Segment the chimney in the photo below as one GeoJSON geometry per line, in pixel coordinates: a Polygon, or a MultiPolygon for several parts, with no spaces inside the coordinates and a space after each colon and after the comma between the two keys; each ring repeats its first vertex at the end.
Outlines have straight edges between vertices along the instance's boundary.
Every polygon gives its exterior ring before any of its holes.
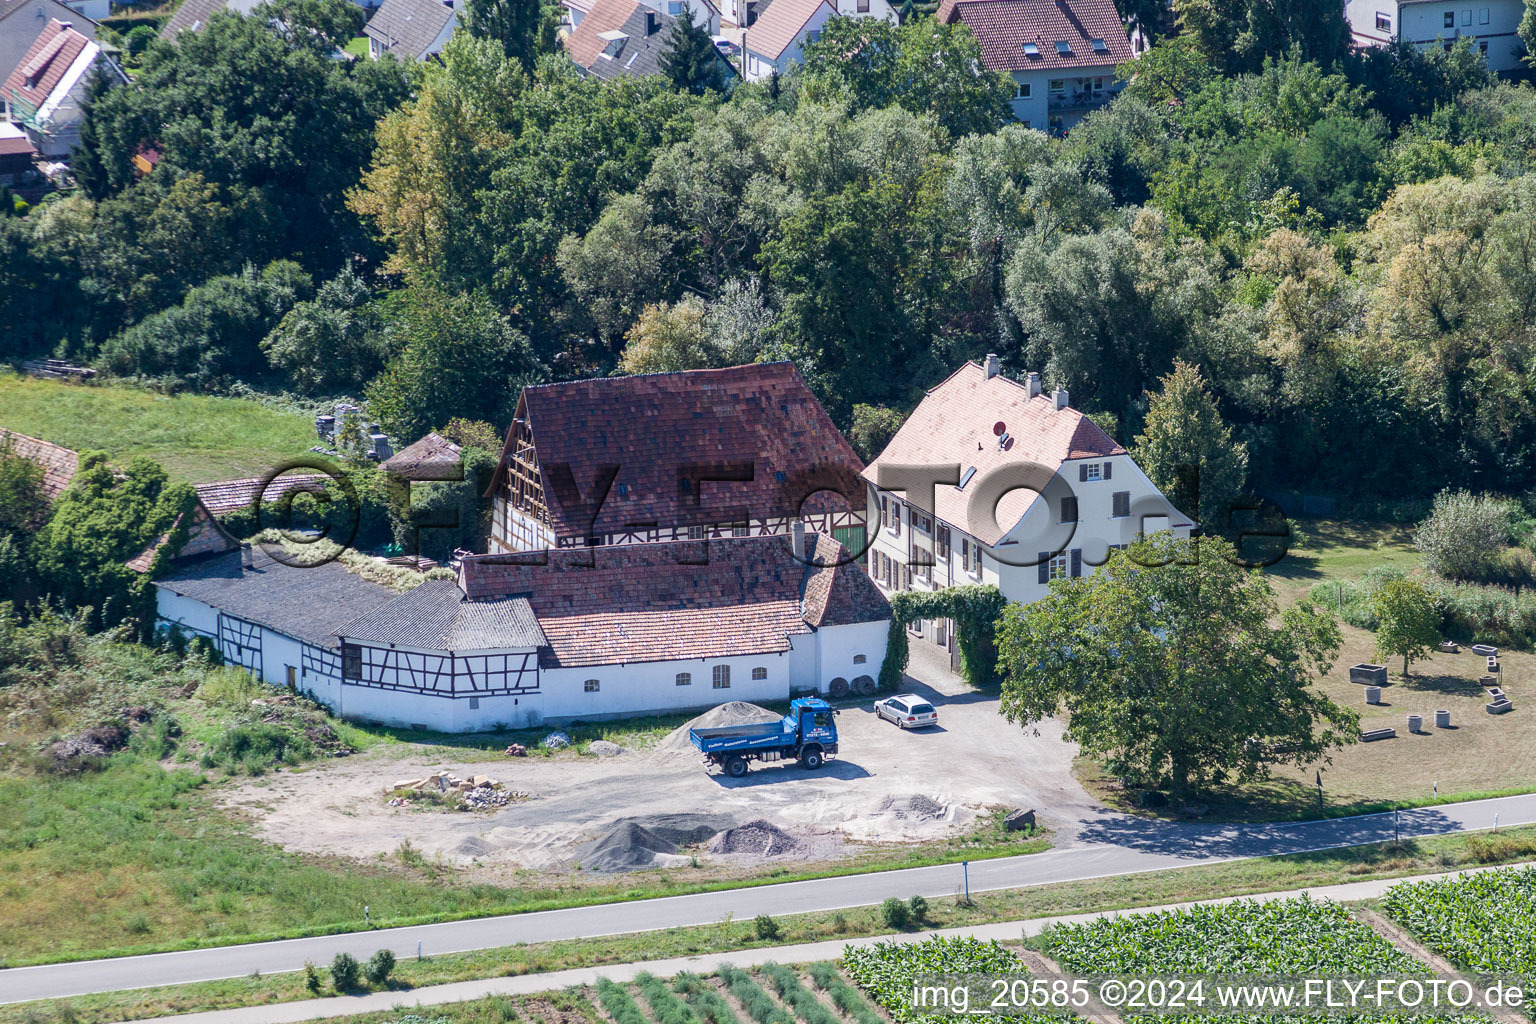
{"type": "Polygon", "coordinates": [[[658,16],[655,11],[647,10],[645,14],[645,34],[647,37],[655,33],[658,29],[658,16]]]}
{"type": "Polygon", "coordinates": [[[242,569],[249,569],[253,567],[254,563],[254,555],[252,545],[248,542],[244,542],[240,543],[241,561],[242,569]]]}
{"type": "Polygon", "coordinates": [[[1060,411],[1068,406],[1070,399],[1068,390],[1059,386],[1054,393],[1054,406],[1055,410],[1060,411]]]}
{"type": "Polygon", "coordinates": [[[1041,379],[1039,372],[1029,372],[1027,375],[1027,395],[1031,398],[1040,396],[1042,392],[1041,379]]]}
{"type": "Polygon", "coordinates": [[[1000,369],[999,356],[995,353],[989,353],[986,357],[984,365],[986,379],[990,379],[999,375],[1000,369]]]}
{"type": "Polygon", "coordinates": [[[796,559],[802,562],[807,560],[806,550],[807,548],[805,523],[798,519],[792,522],[791,528],[792,550],[796,559]]]}

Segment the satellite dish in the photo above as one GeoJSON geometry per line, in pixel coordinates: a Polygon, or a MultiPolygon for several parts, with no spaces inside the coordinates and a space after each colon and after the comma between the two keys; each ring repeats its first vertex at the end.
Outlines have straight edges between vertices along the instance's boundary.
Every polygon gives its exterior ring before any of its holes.
{"type": "Polygon", "coordinates": [[[1006,433],[1006,424],[1002,421],[997,421],[992,428],[994,435],[1000,437],[1006,433]]]}

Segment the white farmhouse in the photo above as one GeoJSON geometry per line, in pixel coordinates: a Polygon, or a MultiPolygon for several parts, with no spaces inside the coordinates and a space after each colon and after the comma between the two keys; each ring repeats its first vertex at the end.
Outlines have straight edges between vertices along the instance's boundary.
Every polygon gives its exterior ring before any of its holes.
{"type": "MultiPolygon", "coordinates": [[[[1124,548],[1140,535],[1166,529],[1187,537],[1193,521],[1173,507],[1119,444],[1069,403],[1066,390],[1044,393],[1038,373],[1019,381],[1002,376],[996,355],[989,355],[985,366],[970,361],[928,393],[877,459],[865,470],[875,536],[868,555],[868,571],[882,591],[927,590],[978,583],[994,584],[1010,601],[1031,602],[1047,594],[1050,579],[1088,574],[1105,562],[1111,549],[1124,548]],[[928,477],[949,480],[933,485],[931,500],[915,484],[899,490],[890,481],[913,475],[913,467],[937,467],[928,477]]],[[[913,632],[954,652],[953,623],[939,620],[914,623],[913,632]]]]}
{"type": "Polygon", "coordinates": [[[1470,37],[1493,71],[1519,70],[1525,49],[1516,32],[1525,9],[1524,0],[1476,0],[1472,3],[1430,2],[1426,0],[1347,0],[1345,11],[1351,28],[1353,42],[1358,46],[1386,46],[1403,39],[1419,49],[1442,47],[1448,50],[1461,38],[1470,37]]]}
{"type": "Polygon", "coordinates": [[[258,548],[190,560],[155,582],[160,626],[208,638],[227,660],[274,684],[308,693],[344,717],[439,731],[471,731],[709,706],[729,700],[775,701],[800,693],[842,694],[873,682],[885,653],[890,612],[884,597],[837,541],[798,530],[792,536],[665,543],[466,557],[457,580],[428,580],[403,594],[363,579],[336,562],[306,568],[286,564],[258,548]]]}

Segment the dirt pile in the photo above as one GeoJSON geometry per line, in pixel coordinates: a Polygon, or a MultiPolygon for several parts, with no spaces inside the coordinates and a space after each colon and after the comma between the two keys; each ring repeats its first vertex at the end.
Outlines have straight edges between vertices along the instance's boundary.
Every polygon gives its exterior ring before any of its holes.
{"type": "Polygon", "coordinates": [[[786,831],[764,819],[759,819],[719,832],[709,843],[710,852],[720,854],[752,854],[765,857],[782,856],[798,853],[801,847],[800,841],[786,831]]]}
{"type": "Polygon", "coordinates": [[[596,839],[575,850],[575,859],[582,869],[598,872],[620,872],[670,863],[678,851],[678,847],[633,821],[616,823],[596,839]]]}
{"type": "Polygon", "coordinates": [[[695,749],[689,737],[689,730],[695,728],[712,728],[778,721],[782,716],[749,702],[732,701],[716,707],[700,715],[674,730],[657,743],[656,749],[661,752],[682,753],[693,753],[695,749]]]}

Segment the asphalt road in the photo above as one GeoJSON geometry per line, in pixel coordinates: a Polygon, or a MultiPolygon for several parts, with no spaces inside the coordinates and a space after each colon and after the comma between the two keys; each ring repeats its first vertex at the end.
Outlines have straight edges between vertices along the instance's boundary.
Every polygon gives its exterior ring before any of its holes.
{"type": "MultiPolygon", "coordinates": [[[[740,921],[762,913],[778,915],[870,905],[892,896],[943,896],[959,892],[964,882],[962,866],[956,864],[863,874],[624,903],[150,955],[0,970],[0,1003],[32,1000],[297,970],[308,960],[323,965],[343,950],[361,959],[386,946],[399,957],[444,953],[562,939],[595,937],[717,922],[729,915],[740,921]]],[[[1394,817],[1391,813],[1304,823],[1229,825],[1148,821],[1110,814],[1083,822],[1071,847],[1028,856],[979,861],[968,866],[971,891],[1012,888],[1372,843],[1394,838],[1394,817]]],[[[1404,838],[1491,828],[1536,823],[1535,794],[1403,811],[1395,824],[1404,838]]]]}

